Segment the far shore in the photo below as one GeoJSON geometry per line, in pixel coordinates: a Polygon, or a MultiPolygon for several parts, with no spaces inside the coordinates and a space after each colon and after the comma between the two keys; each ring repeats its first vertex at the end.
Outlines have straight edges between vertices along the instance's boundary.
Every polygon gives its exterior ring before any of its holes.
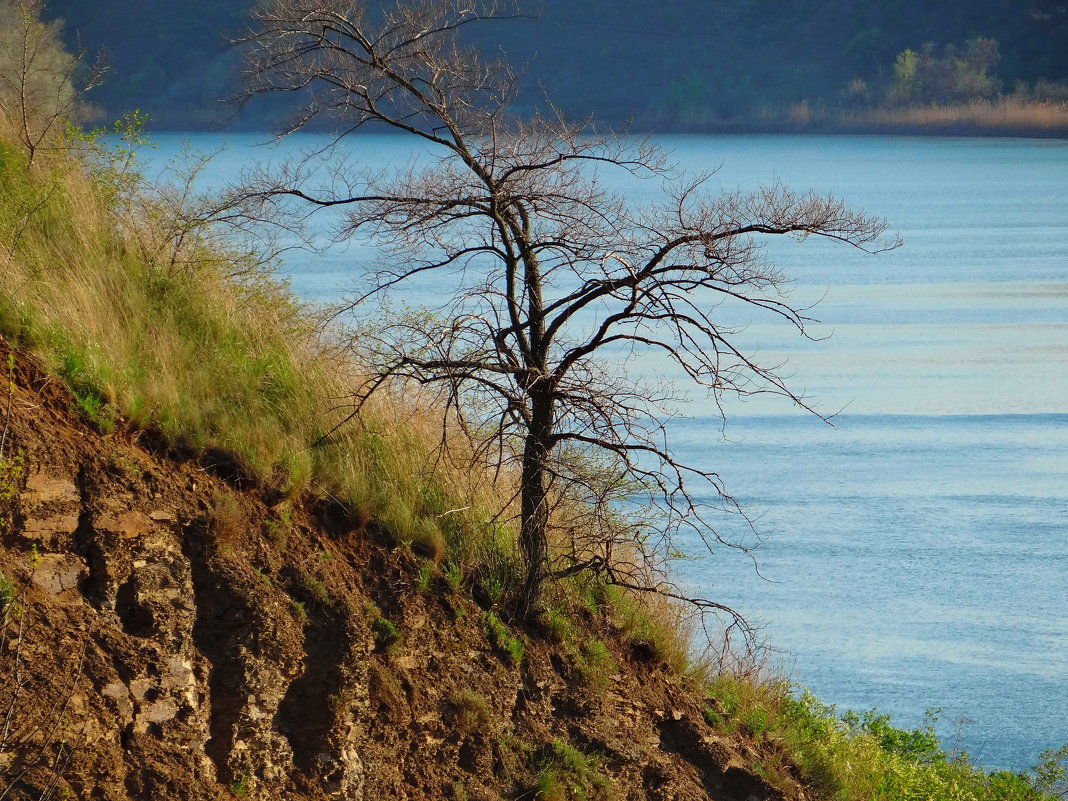
{"type": "MultiPolygon", "coordinates": [[[[639,114],[628,120],[594,117],[598,128],[616,128],[634,133],[781,134],[989,137],[1068,139],[1068,102],[1024,100],[1010,96],[990,101],[975,101],[963,104],[898,107],[846,108],[801,102],[783,108],[763,108],[751,113],[724,115],[712,109],[691,110],[671,115],[655,112],[639,114]]],[[[149,113],[148,129],[159,133],[199,131],[219,134],[269,131],[272,125],[261,115],[247,118],[213,118],[201,109],[173,109],[163,114],[149,113]]]]}
{"type": "Polygon", "coordinates": [[[638,119],[633,129],[652,129],[662,132],[719,133],[849,134],[868,135],[1068,138],[1068,102],[1033,101],[1007,97],[991,101],[977,101],[954,105],[935,104],[920,106],[849,109],[810,104],[804,100],[786,109],[766,109],[750,116],[718,117],[713,112],[693,113],[674,119],[638,119]]]}

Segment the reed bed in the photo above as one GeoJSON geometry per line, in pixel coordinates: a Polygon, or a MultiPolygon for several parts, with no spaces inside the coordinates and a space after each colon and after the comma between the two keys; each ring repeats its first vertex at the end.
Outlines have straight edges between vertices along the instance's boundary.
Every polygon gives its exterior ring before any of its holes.
{"type": "Polygon", "coordinates": [[[1010,96],[992,100],[980,100],[959,104],[940,104],[894,108],[882,108],[853,112],[842,112],[838,122],[844,127],[885,132],[953,133],[959,134],[1017,136],[1068,136],[1068,103],[1022,99],[1010,96]]]}

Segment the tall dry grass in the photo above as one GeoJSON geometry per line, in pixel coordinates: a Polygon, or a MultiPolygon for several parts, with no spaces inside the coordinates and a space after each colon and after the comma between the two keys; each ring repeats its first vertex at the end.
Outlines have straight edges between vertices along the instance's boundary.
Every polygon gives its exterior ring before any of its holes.
{"type": "Polygon", "coordinates": [[[1013,96],[1007,96],[992,100],[977,100],[966,103],[947,105],[909,106],[897,108],[881,108],[842,113],[840,123],[846,127],[877,130],[885,132],[939,132],[963,134],[1068,136],[1068,103],[1026,99],[1013,96]]]}
{"type": "Polygon", "coordinates": [[[259,264],[205,219],[206,205],[190,191],[188,179],[173,186],[146,187],[125,157],[75,139],[60,140],[28,167],[9,131],[0,131],[0,333],[33,350],[75,393],[80,411],[104,431],[155,429],[187,450],[220,448],[239,456],[263,482],[287,497],[305,490],[338,498],[378,522],[400,541],[419,543],[439,558],[447,545],[461,563],[485,561],[507,541],[498,512],[509,505],[508,477],[470,470],[473,458],[469,443],[442,424],[430,400],[413,393],[380,397],[354,420],[332,431],[352,413],[351,390],[360,375],[359,361],[324,335],[320,313],[298,301],[264,264],[259,264]]]}
{"type": "MultiPolygon", "coordinates": [[[[353,390],[366,376],[358,354],[338,331],[325,329],[321,312],[299,302],[265,265],[257,262],[210,222],[211,201],[192,192],[197,163],[170,186],[147,186],[132,168],[127,150],[112,151],[77,139],[62,141],[29,166],[19,157],[17,142],[0,131],[0,332],[36,352],[74,391],[80,411],[104,432],[155,430],[186,452],[218,448],[236,455],[277,495],[293,497],[306,490],[345,503],[394,539],[439,562],[444,558],[502,603],[519,583],[517,476],[514,466],[486,463],[471,435],[446,418],[444,400],[416,386],[379,393],[355,413],[353,390]]],[[[619,535],[609,511],[562,492],[555,497],[553,517],[556,549],[582,559],[619,535]]],[[[629,629],[648,639],[650,631],[679,665],[688,639],[682,633],[670,644],[674,613],[619,593],[604,602],[619,607],[629,629]]],[[[627,551],[626,576],[652,575],[648,554],[627,551]]],[[[583,582],[576,582],[571,595],[585,593],[583,582]]]]}
{"type": "Polygon", "coordinates": [[[1058,99],[1040,99],[1014,94],[991,100],[977,100],[963,103],[916,106],[892,106],[845,108],[832,104],[803,100],[790,104],[755,103],[752,108],[725,116],[714,109],[690,109],[678,116],[656,115],[638,119],[638,126],[659,130],[734,133],[842,133],[930,135],[1013,136],[1057,138],[1068,137],[1068,102],[1058,99]]]}

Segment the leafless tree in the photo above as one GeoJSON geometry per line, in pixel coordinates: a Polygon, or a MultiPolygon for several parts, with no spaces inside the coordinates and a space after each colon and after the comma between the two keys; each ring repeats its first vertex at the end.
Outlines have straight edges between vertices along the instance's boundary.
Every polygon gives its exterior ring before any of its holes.
{"type": "Polygon", "coordinates": [[[44,22],[41,17],[44,4],[41,0],[0,0],[0,113],[11,126],[26,149],[28,162],[32,164],[39,149],[53,137],[61,133],[67,121],[78,122],[79,115],[85,111],[84,94],[100,83],[104,70],[102,62],[87,68],[81,62],[82,53],[71,55],[65,51],[60,36],[60,23],[44,22]]]}
{"type": "MultiPolygon", "coordinates": [[[[377,126],[422,139],[433,155],[427,162],[384,173],[352,168],[324,183],[306,165],[279,177],[262,176],[251,195],[266,204],[303,203],[341,209],[340,237],[367,237],[388,252],[390,265],[369,275],[369,289],[357,303],[427,281],[441,300],[434,313],[384,311],[362,330],[361,345],[372,350],[375,373],[358,392],[357,403],[392,381],[441,386],[447,412],[462,423],[497,465],[515,462],[519,471],[520,545],[525,571],[520,604],[533,611],[546,578],[594,570],[615,584],[672,595],[669,583],[647,571],[650,556],[667,551],[680,527],[694,529],[709,546],[722,542],[693,489],[696,481],[717,498],[716,507],[736,508],[716,473],[678,461],[666,442],[664,421],[675,398],[629,374],[626,363],[637,354],[654,354],[706,391],[717,405],[728,394],[776,393],[809,408],[773,369],[757,361],[739,345],[730,305],[786,320],[804,336],[809,319],[783,294],[783,277],[763,256],[761,240],[770,237],[834,239],[868,251],[894,246],[883,221],[850,211],[835,199],[791,192],[778,184],[749,194],[711,195],[707,175],[686,178],[675,171],[661,150],[647,139],[596,133],[550,112],[523,122],[507,114],[517,81],[506,64],[483,60],[461,44],[466,25],[516,15],[516,9],[491,0],[407,0],[373,12],[355,0],[279,0],[258,12],[248,40],[249,94],[300,93],[300,110],[284,132],[299,131],[327,117],[337,122],[340,137],[377,126]],[[655,185],[659,198],[643,203],[606,186],[609,170],[655,185]],[[587,502],[584,513],[550,515],[554,502],[567,497],[587,502]],[[649,521],[626,510],[654,510],[658,534],[650,535],[649,521]]],[[[731,611],[705,600],[704,607],[731,611]]]]}

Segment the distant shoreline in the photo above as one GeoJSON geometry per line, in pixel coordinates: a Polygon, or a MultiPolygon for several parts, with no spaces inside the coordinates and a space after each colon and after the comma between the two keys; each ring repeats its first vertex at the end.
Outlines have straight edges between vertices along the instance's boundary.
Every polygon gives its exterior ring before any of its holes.
{"type": "MultiPolygon", "coordinates": [[[[1068,102],[1022,100],[1011,96],[992,101],[974,101],[962,104],[847,109],[802,101],[789,107],[761,109],[746,115],[726,117],[711,109],[690,111],[677,115],[654,113],[640,114],[628,120],[603,118],[593,124],[600,129],[616,129],[638,134],[682,133],[703,134],[866,135],[1068,139],[1068,102]]],[[[148,130],[161,133],[196,131],[218,134],[264,132],[272,131],[271,116],[259,114],[245,118],[214,119],[195,109],[186,109],[184,113],[176,110],[158,116],[149,110],[148,130]]],[[[279,112],[273,119],[285,116],[279,112]]]]}
{"type": "Polygon", "coordinates": [[[858,135],[1068,138],[1068,103],[1024,100],[1007,97],[992,101],[977,101],[955,105],[936,105],[884,108],[846,109],[808,104],[805,100],[785,109],[766,110],[753,116],[730,119],[716,118],[712,112],[688,115],[680,119],[638,119],[633,129],[678,133],[782,134],[847,134],[858,135]]]}

